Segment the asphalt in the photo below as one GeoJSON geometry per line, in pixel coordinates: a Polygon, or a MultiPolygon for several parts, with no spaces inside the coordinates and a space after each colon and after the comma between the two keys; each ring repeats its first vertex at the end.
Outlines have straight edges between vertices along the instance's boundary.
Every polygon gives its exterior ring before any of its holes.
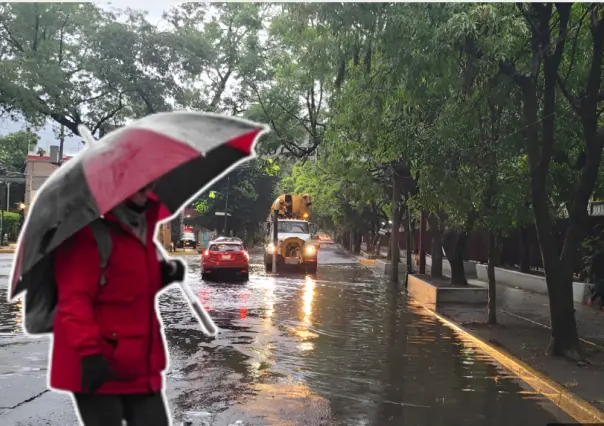
{"type": "MultiPolygon", "coordinates": [[[[160,296],[160,308],[170,352],[170,364],[167,374],[167,393],[175,424],[204,425],[471,425],[545,424],[571,420],[547,399],[533,392],[519,379],[474,347],[463,341],[449,328],[408,301],[397,291],[337,247],[321,249],[317,277],[265,275],[260,255],[252,254],[251,276],[249,283],[210,283],[201,281],[198,256],[183,257],[189,266],[187,282],[209,311],[221,331],[215,339],[204,338],[177,287],[160,296]]],[[[20,332],[20,306],[6,304],[6,281],[12,255],[0,255],[0,425],[55,425],[68,426],[77,424],[69,396],[46,390],[48,342],[44,339],[31,340],[20,332]]]]}

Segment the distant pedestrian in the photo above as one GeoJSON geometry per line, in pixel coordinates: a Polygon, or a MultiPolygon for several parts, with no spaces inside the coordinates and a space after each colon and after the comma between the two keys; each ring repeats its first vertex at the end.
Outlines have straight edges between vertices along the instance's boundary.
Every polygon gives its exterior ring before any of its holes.
{"type": "Polygon", "coordinates": [[[600,251],[592,257],[591,272],[592,277],[595,283],[593,292],[588,302],[590,306],[599,298],[599,306],[600,310],[604,310],[604,251],[600,251]]]}
{"type": "Polygon", "coordinates": [[[148,197],[146,189],[140,191],[106,215],[103,220],[111,243],[111,252],[103,270],[102,251],[97,243],[99,228],[87,226],[58,247],[55,259],[55,275],[58,291],[58,300],[55,320],[50,382],[52,388],[73,392],[82,423],[86,426],[121,426],[124,419],[129,426],[168,426],[170,422],[162,391],[164,378],[162,373],[166,367],[166,352],[164,339],[155,309],[155,295],[166,285],[184,279],[185,265],[179,260],[160,261],[153,237],[161,203],[148,197]]]}

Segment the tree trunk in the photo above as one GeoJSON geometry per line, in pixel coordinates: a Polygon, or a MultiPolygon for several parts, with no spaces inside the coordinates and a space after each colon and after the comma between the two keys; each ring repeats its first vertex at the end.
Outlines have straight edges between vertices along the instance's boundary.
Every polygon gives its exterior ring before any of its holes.
{"type": "MultiPolygon", "coordinates": [[[[562,37],[554,52],[543,57],[543,99],[541,111],[542,115],[541,144],[539,144],[539,137],[537,116],[539,109],[537,80],[532,80],[523,87],[524,103],[524,116],[528,125],[525,132],[530,169],[531,199],[546,278],[550,303],[550,317],[552,332],[551,354],[565,356],[572,359],[579,359],[579,345],[572,293],[572,273],[567,275],[558,255],[549,212],[549,196],[547,188],[547,178],[555,140],[556,96],[556,82],[565,37],[562,37]]],[[[533,29],[533,40],[550,40],[549,24],[551,17],[551,6],[543,8],[533,4],[532,6],[538,18],[538,26],[533,29]]],[[[564,14],[560,13],[559,25],[562,31],[568,23],[569,9],[564,14]]],[[[542,57],[542,47],[533,43],[533,57],[542,57]]],[[[569,6],[555,5],[558,9],[569,6]]],[[[575,194],[576,203],[578,194],[575,194]]]]}
{"type": "Polygon", "coordinates": [[[458,236],[455,246],[454,254],[454,258],[450,259],[451,269],[451,275],[452,283],[456,285],[468,285],[467,278],[466,280],[464,265],[465,255],[467,243],[468,233],[466,232],[461,232],[458,236]]]}
{"type": "Polygon", "coordinates": [[[431,214],[428,218],[428,222],[432,236],[431,253],[431,257],[432,263],[430,269],[430,275],[432,279],[437,278],[442,278],[443,251],[441,226],[439,224],[437,215],[431,214]]]}
{"type": "Polygon", "coordinates": [[[401,218],[399,205],[400,203],[400,188],[396,173],[394,173],[393,184],[392,205],[393,203],[392,212],[392,218],[391,243],[391,271],[390,281],[393,283],[398,283],[400,259],[399,238],[400,218],[401,218]]]}
{"type": "Polygon", "coordinates": [[[487,270],[488,280],[488,324],[497,324],[496,315],[496,290],[495,267],[498,266],[499,254],[497,236],[494,231],[489,231],[489,254],[487,270]]]}
{"type": "Polygon", "coordinates": [[[380,255],[381,253],[381,243],[382,237],[379,233],[375,235],[373,245],[373,253],[377,255],[380,255]]]}
{"type": "Polygon", "coordinates": [[[362,235],[361,231],[357,230],[355,232],[355,237],[353,247],[353,253],[356,254],[360,254],[361,250],[362,239],[362,235]]]}
{"type": "Polygon", "coordinates": [[[521,256],[519,268],[521,272],[526,273],[530,273],[530,249],[529,228],[525,226],[521,229],[520,233],[521,245],[521,256]]]}
{"type": "Polygon", "coordinates": [[[450,230],[445,233],[443,240],[443,244],[451,270],[451,281],[452,285],[468,285],[465,275],[464,264],[464,258],[466,236],[464,236],[465,232],[460,233],[450,230]]]}
{"type": "Polygon", "coordinates": [[[386,259],[389,261],[393,260],[392,259],[392,235],[390,235],[390,237],[389,241],[387,254],[386,259]]]}

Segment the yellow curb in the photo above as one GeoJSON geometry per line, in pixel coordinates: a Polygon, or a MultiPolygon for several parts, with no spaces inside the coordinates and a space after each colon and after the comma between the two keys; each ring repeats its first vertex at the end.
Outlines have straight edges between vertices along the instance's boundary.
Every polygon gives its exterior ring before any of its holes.
{"type": "Polygon", "coordinates": [[[456,332],[462,339],[470,342],[520,378],[536,391],[547,398],[581,424],[604,423],[604,413],[581,398],[573,394],[551,379],[538,372],[520,360],[505,351],[494,347],[475,336],[450,320],[419,303],[415,302],[431,315],[456,332]]]}
{"type": "Polygon", "coordinates": [[[0,254],[14,254],[15,252],[15,250],[7,249],[0,249],[0,254]]]}
{"type": "Polygon", "coordinates": [[[376,259],[368,259],[362,258],[358,260],[362,266],[375,266],[376,261],[374,260],[376,259]]]}

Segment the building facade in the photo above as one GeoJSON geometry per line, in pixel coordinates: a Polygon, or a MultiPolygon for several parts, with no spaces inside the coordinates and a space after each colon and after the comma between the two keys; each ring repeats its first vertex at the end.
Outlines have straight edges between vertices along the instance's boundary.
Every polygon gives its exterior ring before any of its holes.
{"type": "MultiPolygon", "coordinates": [[[[31,204],[34,201],[36,193],[52,173],[59,167],[51,162],[50,156],[28,155],[26,160],[25,177],[25,191],[24,202],[27,209],[31,204]]],[[[72,157],[64,157],[64,161],[65,161],[72,157]]]]}

